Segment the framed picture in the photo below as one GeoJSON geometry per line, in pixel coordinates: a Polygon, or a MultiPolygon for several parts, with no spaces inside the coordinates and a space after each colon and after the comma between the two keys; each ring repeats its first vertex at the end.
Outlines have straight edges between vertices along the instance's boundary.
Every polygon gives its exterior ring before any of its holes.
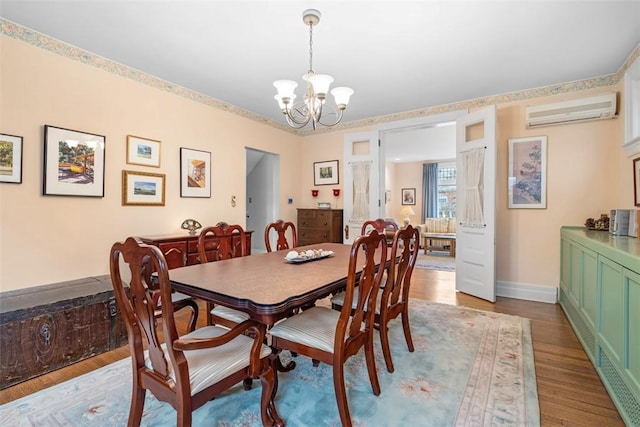
{"type": "Polygon", "coordinates": [[[157,206],[165,206],[165,175],[152,173],[124,170],[122,176],[122,205],[157,206]]]}
{"type": "Polygon", "coordinates": [[[416,189],[414,188],[402,188],[401,192],[402,198],[402,205],[416,205],[416,189]]]}
{"type": "Polygon", "coordinates": [[[184,148],[180,148],[180,193],[181,197],[194,197],[211,198],[211,153],[209,152],[184,148]]]}
{"type": "Polygon", "coordinates": [[[314,185],[331,185],[338,184],[339,182],[338,160],[332,160],[334,161],[314,162],[314,185]]]}
{"type": "Polygon", "coordinates": [[[633,160],[633,164],[634,172],[633,170],[634,184],[634,202],[635,206],[640,207],[640,157],[633,160]]]}
{"type": "Polygon", "coordinates": [[[509,166],[508,189],[508,208],[546,209],[546,174],[547,140],[546,136],[509,139],[509,166]]]}
{"type": "Polygon", "coordinates": [[[79,196],[92,197],[104,197],[105,155],[105,137],[100,135],[45,125],[44,158],[43,189],[43,195],[79,196]]]}
{"type": "Polygon", "coordinates": [[[149,139],[131,135],[127,135],[127,157],[126,162],[129,164],[148,166],[155,167],[160,167],[161,142],[156,140],[149,139]]]}
{"type": "Polygon", "coordinates": [[[0,182],[11,183],[22,183],[22,153],[23,137],[5,134],[0,133],[0,182]]]}

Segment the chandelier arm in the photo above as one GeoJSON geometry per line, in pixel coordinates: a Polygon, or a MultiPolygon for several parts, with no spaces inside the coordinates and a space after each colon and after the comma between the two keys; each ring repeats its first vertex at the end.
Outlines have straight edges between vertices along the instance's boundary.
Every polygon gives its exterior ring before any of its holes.
{"type": "Polygon", "coordinates": [[[307,125],[310,119],[309,115],[304,116],[306,120],[298,120],[293,116],[292,111],[291,109],[288,109],[284,114],[287,122],[290,126],[296,129],[299,129],[307,125]]]}
{"type": "MultiPolygon", "coordinates": [[[[319,120],[316,121],[320,124],[324,126],[329,127],[337,125],[342,119],[343,115],[343,110],[338,110],[340,111],[334,112],[337,116],[336,120],[335,121],[330,123],[326,123],[322,121],[323,116],[322,118],[321,116],[319,120]]],[[[323,117],[326,118],[326,117],[327,116],[323,117]]]]}

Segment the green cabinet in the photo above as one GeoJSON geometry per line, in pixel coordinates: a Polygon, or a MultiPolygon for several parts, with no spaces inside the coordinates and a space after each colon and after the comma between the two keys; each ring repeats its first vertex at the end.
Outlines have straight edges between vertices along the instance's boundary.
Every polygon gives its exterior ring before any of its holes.
{"type": "Polygon", "coordinates": [[[626,423],[630,425],[640,425],[640,244],[638,239],[625,236],[614,236],[602,231],[588,231],[581,227],[561,227],[561,260],[559,301],[579,339],[597,370],[604,384],[626,423]]]}

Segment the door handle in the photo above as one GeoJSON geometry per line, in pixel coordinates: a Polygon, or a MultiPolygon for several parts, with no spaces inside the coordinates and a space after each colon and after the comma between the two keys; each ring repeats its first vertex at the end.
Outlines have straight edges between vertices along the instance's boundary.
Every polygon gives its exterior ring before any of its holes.
{"type": "Polygon", "coordinates": [[[349,238],[349,225],[347,225],[344,227],[345,235],[345,239],[348,240],[349,238]]]}

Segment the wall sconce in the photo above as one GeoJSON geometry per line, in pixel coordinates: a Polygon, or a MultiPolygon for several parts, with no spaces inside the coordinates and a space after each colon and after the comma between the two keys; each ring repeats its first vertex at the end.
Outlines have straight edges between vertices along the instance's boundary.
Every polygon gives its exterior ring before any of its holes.
{"type": "Polygon", "coordinates": [[[187,219],[182,222],[181,228],[184,229],[189,230],[189,234],[194,235],[195,235],[197,230],[201,228],[202,228],[202,226],[197,220],[191,219],[187,219]]]}
{"type": "Polygon", "coordinates": [[[319,190],[315,189],[313,189],[312,188],[311,193],[313,197],[317,197],[319,193],[319,190]]]}
{"type": "Polygon", "coordinates": [[[340,193],[340,189],[333,189],[333,194],[335,197],[339,197],[340,193]]]}

